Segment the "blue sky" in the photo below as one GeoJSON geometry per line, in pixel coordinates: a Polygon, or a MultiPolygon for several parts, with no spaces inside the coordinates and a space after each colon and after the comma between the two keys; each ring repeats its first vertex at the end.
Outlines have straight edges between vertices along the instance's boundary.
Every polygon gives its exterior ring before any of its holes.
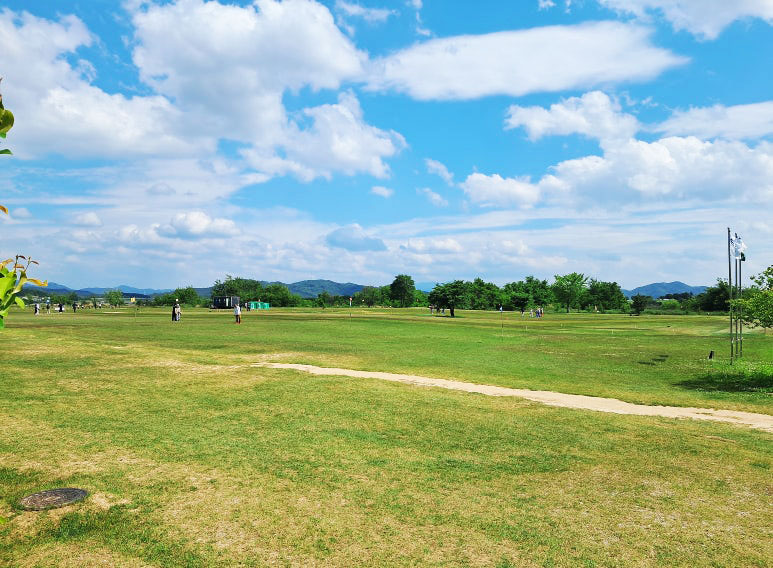
{"type": "Polygon", "coordinates": [[[264,0],[226,4],[198,0],[41,2],[4,1],[0,13],[0,70],[4,103],[17,117],[5,143],[15,155],[2,161],[0,200],[12,213],[0,219],[0,256],[25,252],[42,262],[37,276],[72,286],[205,286],[227,274],[289,282],[313,277],[380,285],[405,272],[421,282],[480,277],[500,284],[532,274],[544,278],[575,271],[630,287],[665,279],[705,285],[724,275],[727,226],[742,234],[749,247],[746,274],[759,272],[773,261],[773,0],[682,0],[356,1],[264,0]]]}

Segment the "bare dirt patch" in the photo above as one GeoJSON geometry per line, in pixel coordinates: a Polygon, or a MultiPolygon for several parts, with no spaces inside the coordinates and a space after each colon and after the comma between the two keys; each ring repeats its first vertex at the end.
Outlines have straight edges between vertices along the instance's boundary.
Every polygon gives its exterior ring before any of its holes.
{"type": "Polygon", "coordinates": [[[251,366],[297,370],[317,375],[331,375],[384,380],[409,384],[425,387],[435,387],[494,396],[509,396],[522,398],[551,406],[621,414],[675,418],[685,418],[717,421],[755,428],[773,433],[773,416],[748,412],[689,407],[652,406],[629,403],[617,399],[522,389],[518,389],[443,379],[392,373],[321,367],[311,365],[287,363],[276,363],[263,361],[251,366]]]}

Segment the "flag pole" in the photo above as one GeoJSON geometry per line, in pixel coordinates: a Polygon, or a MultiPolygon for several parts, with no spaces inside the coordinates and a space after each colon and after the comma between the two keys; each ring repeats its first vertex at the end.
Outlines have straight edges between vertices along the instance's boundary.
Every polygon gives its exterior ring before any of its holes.
{"type": "Polygon", "coordinates": [[[727,230],[728,238],[728,279],[729,308],[730,324],[730,362],[733,363],[734,350],[733,335],[733,318],[732,295],[732,279],[731,256],[731,232],[729,226],[727,230]]]}
{"type": "MultiPolygon", "coordinates": [[[[738,315],[734,309],[735,331],[735,353],[737,360],[740,356],[739,343],[740,345],[739,336],[739,319],[738,315]]],[[[735,290],[734,290],[736,298],[740,297],[738,293],[739,287],[739,267],[740,261],[737,257],[735,260],[735,290]]],[[[737,234],[736,239],[737,241],[737,234]]]]}
{"type": "MultiPolygon", "coordinates": [[[[743,322],[741,317],[743,312],[743,307],[739,305],[739,315],[738,319],[739,325],[739,348],[740,356],[743,357],[743,322]]],[[[741,299],[742,297],[742,263],[745,259],[743,252],[742,252],[738,261],[738,298],[741,299]]]]}

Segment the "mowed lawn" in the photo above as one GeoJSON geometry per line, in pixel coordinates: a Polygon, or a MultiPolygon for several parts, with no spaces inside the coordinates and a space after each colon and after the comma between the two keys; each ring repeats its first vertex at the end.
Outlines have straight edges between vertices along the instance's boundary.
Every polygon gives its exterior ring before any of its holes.
{"type": "Polygon", "coordinates": [[[460,312],[458,319],[429,317],[427,310],[279,310],[246,313],[238,327],[229,314],[187,309],[175,325],[164,309],[111,314],[104,311],[46,315],[12,312],[0,337],[0,566],[671,566],[769,566],[773,557],[772,434],[711,422],[635,417],[549,407],[514,398],[493,397],[370,380],[313,376],[294,371],[251,367],[249,363],[268,360],[416,374],[507,386],[614,397],[632,402],[746,410],[771,414],[773,334],[749,333],[744,343],[744,364],[729,367],[726,320],[705,316],[624,316],[548,314],[542,321],[511,314],[460,312]],[[46,488],[80,486],[92,493],[84,503],[46,512],[23,512],[18,498],[46,488]],[[711,349],[720,360],[707,361],[711,349]]]}

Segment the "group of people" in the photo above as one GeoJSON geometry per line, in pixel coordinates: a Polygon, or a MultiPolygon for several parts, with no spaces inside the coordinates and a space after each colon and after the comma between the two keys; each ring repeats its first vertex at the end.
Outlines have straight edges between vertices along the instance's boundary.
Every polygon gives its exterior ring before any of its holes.
{"type": "MultiPolygon", "coordinates": [[[[34,315],[39,315],[41,310],[40,309],[40,303],[35,301],[34,306],[34,315]]],[[[64,313],[64,304],[60,302],[57,306],[58,313],[64,313]]],[[[51,313],[51,304],[48,300],[45,305],[47,315],[51,313]]],[[[77,309],[77,303],[72,303],[73,312],[75,313],[77,309]]]]}
{"type": "MultiPolygon", "coordinates": [[[[541,307],[539,307],[535,309],[530,309],[529,314],[531,318],[542,318],[544,315],[544,309],[541,307]]],[[[526,310],[522,309],[521,314],[522,317],[526,316],[525,315],[525,311],[526,310]]]]}
{"type": "MultiPolygon", "coordinates": [[[[181,317],[181,307],[177,298],[172,308],[172,322],[179,322],[181,317]]],[[[241,321],[241,308],[238,302],[234,307],[235,323],[240,325],[241,321]]]]}

